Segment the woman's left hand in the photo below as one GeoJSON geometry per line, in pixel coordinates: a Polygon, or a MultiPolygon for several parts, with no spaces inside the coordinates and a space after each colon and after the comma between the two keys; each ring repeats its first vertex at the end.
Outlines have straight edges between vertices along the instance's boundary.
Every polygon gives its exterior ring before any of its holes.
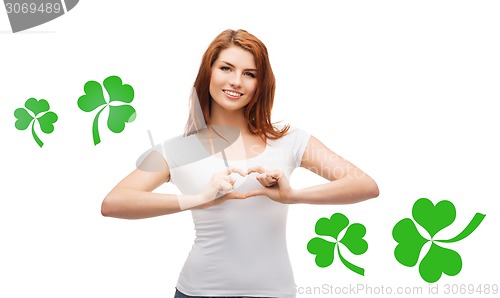
{"type": "Polygon", "coordinates": [[[287,178],[285,176],[280,170],[266,170],[259,166],[249,168],[247,173],[248,175],[252,173],[259,173],[256,177],[260,184],[264,186],[264,188],[254,190],[250,191],[246,194],[246,197],[264,195],[277,202],[285,204],[290,204],[294,202],[292,201],[293,195],[293,189],[291,188],[287,178]]]}

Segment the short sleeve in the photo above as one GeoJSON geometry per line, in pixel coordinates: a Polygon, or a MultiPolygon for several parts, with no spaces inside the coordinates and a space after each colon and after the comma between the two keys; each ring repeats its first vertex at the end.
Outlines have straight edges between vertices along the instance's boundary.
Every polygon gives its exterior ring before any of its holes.
{"type": "Polygon", "coordinates": [[[169,169],[171,166],[171,162],[169,162],[164,151],[164,147],[162,143],[160,143],[142,153],[140,157],[136,160],[136,168],[146,172],[162,172],[166,171],[165,165],[168,165],[169,169]]]}
{"type": "Polygon", "coordinates": [[[146,171],[165,171],[165,165],[168,166],[170,174],[170,180],[173,184],[177,184],[175,170],[197,162],[209,157],[212,154],[206,150],[194,134],[189,136],[180,136],[172,138],[154,146],[141,155],[137,162],[137,168],[146,171]]]}
{"type": "Polygon", "coordinates": [[[184,162],[182,153],[186,152],[185,143],[181,141],[181,137],[177,137],[162,142],[152,147],[143,153],[138,159],[135,166],[142,171],[151,172],[163,172],[167,170],[167,165],[170,173],[170,181],[174,183],[173,170],[184,162]]]}
{"type": "Polygon", "coordinates": [[[294,127],[290,127],[289,134],[290,139],[291,143],[291,147],[293,151],[294,159],[295,163],[295,167],[299,167],[301,163],[302,159],[303,156],[310,139],[310,134],[307,132],[301,129],[294,127]]]}

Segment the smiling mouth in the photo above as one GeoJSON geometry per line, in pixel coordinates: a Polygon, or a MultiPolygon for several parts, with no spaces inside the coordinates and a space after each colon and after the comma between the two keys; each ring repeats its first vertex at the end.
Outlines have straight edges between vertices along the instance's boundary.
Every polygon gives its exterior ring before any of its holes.
{"type": "Polygon", "coordinates": [[[222,91],[227,95],[230,97],[234,98],[238,98],[244,95],[245,94],[235,91],[223,89],[222,91]]]}

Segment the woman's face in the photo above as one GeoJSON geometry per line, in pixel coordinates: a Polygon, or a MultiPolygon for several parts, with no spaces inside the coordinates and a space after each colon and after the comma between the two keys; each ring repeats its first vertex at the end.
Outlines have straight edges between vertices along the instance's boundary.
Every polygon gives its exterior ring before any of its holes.
{"type": "Polygon", "coordinates": [[[236,46],[234,46],[221,51],[218,58],[213,64],[211,70],[211,77],[209,90],[215,104],[227,110],[234,111],[238,110],[244,107],[250,102],[254,95],[257,87],[257,72],[255,62],[252,53],[236,46]]]}

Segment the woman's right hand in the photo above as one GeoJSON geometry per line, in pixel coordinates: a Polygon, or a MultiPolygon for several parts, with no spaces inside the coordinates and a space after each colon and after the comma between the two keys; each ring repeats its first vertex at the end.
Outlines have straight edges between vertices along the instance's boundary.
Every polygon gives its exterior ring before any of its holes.
{"type": "Polygon", "coordinates": [[[224,170],[219,172],[214,173],[210,181],[204,191],[200,195],[203,201],[206,201],[206,203],[193,207],[192,209],[204,209],[212,206],[217,205],[227,200],[232,199],[244,199],[246,198],[245,194],[237,192],[232,192],[234,185],[236,180],[230,176],[233,173],[237,173],[243,177],[247,175],[246,172],[238,168],[233,167],[229,167],[224,170]]]}

